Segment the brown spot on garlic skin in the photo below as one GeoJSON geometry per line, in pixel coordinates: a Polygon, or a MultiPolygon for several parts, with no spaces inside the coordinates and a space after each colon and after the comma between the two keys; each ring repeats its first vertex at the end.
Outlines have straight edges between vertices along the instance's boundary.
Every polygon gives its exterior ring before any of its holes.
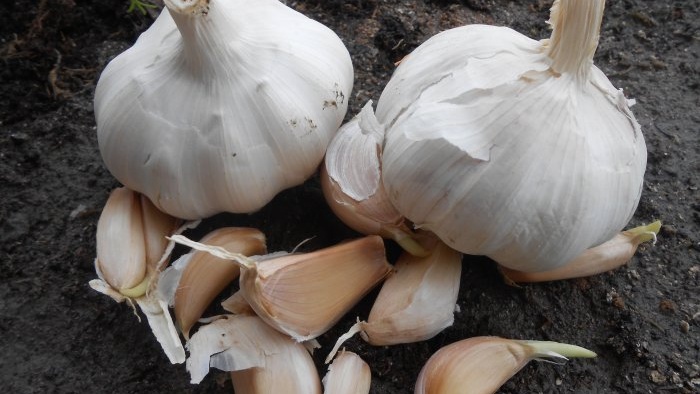
{"type": "Polygon", "coordinates": [[[332,107],[336,109],[337,109],[337,102],[334,100],[325,100],[323,106],[324,109],[332,107]]]}

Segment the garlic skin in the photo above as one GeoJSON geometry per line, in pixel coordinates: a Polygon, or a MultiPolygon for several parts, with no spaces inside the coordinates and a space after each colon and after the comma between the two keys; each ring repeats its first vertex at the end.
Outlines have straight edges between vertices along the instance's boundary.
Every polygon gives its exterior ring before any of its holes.
{"type": "Polygon", "coordinates": [[[448,30],[429,39],[401,62],[379,99],[375,116],[387,127],[382,162],[384,186],[395,207],[418,227],[436,233],[446,244],[466,254],[485,255],[511,269],[528,272],[545,271],[566,264],[587,249],[612,239],[630,220],[639,202],[646,162],[646,147],[639,126],[628,106],[632,105],[592,62],[603,14],[604,0],[557,0],[552,8],[550,23],[553,28],[552,39],[536,41],[505,27],[473,25],[448,30]]]}
{"type": "Polygon", "coordinates": [[[420,372],[415,388],[415,394],[487,394],[494,393],[509,379],[533,359],[541,360],[552,359],[556,362],[572,357],[590,358],[597,357],[595,353],[577,346],[547,341],[528,341],[514,340],[495,337],[475,337],[459,341],[444,347],[431,356],[420,372]]]}
{"type": "Polygon", "coordinates": [[[353,85],[353,71],[349,53],[338,36],[329,29],[275,0],[165,0],[166,7],[151,27],[139,37],[135,45],[110,62],[100,77],[95,94],[95,110],[100,151],[108,169],[123,184],[148,196],[159,209],[179,218],[194,219],[207,217],[220,212],[250,212],[258,210],[282,190],[302,183],[316,171],[330,140],[342,122],[353,85]]]}
{"type": "Polygon", "coordinates": [[[208,372],[210,367],[232,372],[232,382],[236,393],[275,393],[308,394],[321,393],[321,382],[313,360],[303,344],[297,342],[273,329],[257,316],[229,315],[204,326],[194,334],[188,345],[190,352],[186,365],[191,375],[191,383],[200,383],[208,372]]]}

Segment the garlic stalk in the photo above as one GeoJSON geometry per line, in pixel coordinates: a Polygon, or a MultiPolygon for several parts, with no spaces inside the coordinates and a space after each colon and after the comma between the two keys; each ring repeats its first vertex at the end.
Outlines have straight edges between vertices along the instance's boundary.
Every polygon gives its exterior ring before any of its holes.
{"type": "Polygon", "coordinates": [[[566,264],[590,248],[612,239],[630,220],[639,202],[646,162],[646,148],[640,127],[629,108],[634,102],[625,98],[593,63],[605,4],[604,0],[556,0],[549,21],[553,29],[551,39],[536,41],[505,27],[473,25],[448,30],[429,39],[401,62],[378,101],[376,117],[386,129],[382,160],[382,177],[386,191],[396,209],[418,227],[435,233],[447,244],[463,253],[488,256],[509,269],[529,272],[546,271],[566,264]]]}
{"type": "Polygon", "coordinates": [[[371,372],[368,364],[356,354],[352,352],[342,351],[333,361],[322,381],[324,388],[324,394],[365,394],[369,393],[371,384],[371,372]]]}
{"type": "Polygon", "coordinates": [[[369,101],[357,116],[340,128],[328,147],[320,176],[323,193],[332,211],[347,225],[357,231],[366,235],[377,235],[395,240],[406,250],[415,255],[425,255],[429,253],[415,240],[415,236],[406,223],[405,218],[394,208],[385,192],[381,179],[381,147],[384,137],[383,127],[379,124],[373,114],[371,101],[369,101]]]}
{"type": "Polygon", "coordinates": [[[564,266],[549,271],[529,273],[511,270],[504,267],[500,267],[502,273],[507,281],[511,283],[534,282],[552,281],[590,276],[613,270],[629,262],[640,244],[649,241],[656,242],[656,238],[661,226],[661,222],[657,221],[648,225],[636,227],[622,232],[609,241],[587,250],[582,254],[564,266]]]}
{"type": "Polygon", "coordinates": [[[200,328],[192,337],[188,344],[190,356],[187,360],[186,366],[191,375],[191,383],[199,383],[208,373],[210,367],[232,372],[231,376],[235,393],[273,393],[312,394],[321,392],[321,382],[312,359],[305,346],[280,333],[269,326],[257,316],[239,316],[226,316],[200,328]]]}
{"type": "MultiPolygon", "coordinates": [[[[216,297],[223,290],[235,279],[239,277],[239,268],[237,264],[216,257],[208,253],[199,251],[193,251],[183,256],[169,268],[162,273],[159,283],[159,290],[166,295],[172,293],[172,301],[177,323],[185,338],[189,338],[189,331],[216,297]]],[[[224,227],[213,231],[206,235],[200,242],[225,248],[230,251],[248,256],[266,254],[265,235],[255,228],[224,227]]]]}
{"type": "Polygon", "coordinates": [[[369,291],[390,273],[391,267],[386,260],[383,240],[377,236],[369,236],[309,253],[284,255],[274,254],[267,258],[252,259],[241,254],[228,252],[223,248],[201,244],[178,235],[171,238],[175,241],[198,250],[207,251],[215,256],[237,262],[241,266],[240,283],[241,293],[256,314],[273,327],[300,342],[315,338],[328,330],[369,291]]]}
{"type": "Polygon", "coordinates": [[[161,212],[144,196],[125,188],[114,189],[108,199],[98,221],[96,238],[97,252],[95,267],[99,279],[90,281],[90,285],[94,290],[109,296],[119,303],[128,299],[131,304],[135,301],[146,316],[154,334],[172,363],[182,363],[185,359],[184,351],[169,313],[167,303],[156,289],[159,275],[169,256],[174,244],[168,244],[166,236],[180,232],[195,224],[188,224],[178,229],[179,220],[161,212]]]}
{"type": "Polygon", "coordinates": [[[259,209],[283,189],[300,184],[315,172],[331,139],[344,119],[353,82],[353,71],[349,53],[338,36],[329,29],[275,0],[165,0],[165,8],[154,23],[133,46],[110,62],[98,81],[94,102],[99,146],[107,168],[123,184],[146,195],[163,211],[177,217],[192,219],[207,217],[220,212],[251,212],[259,209]]]}
{"type": "Polygon", "coordinates": [[[495,337],[475,337],[460,341],[444,347],[431,356],[420,372],[415,389],[415,394],[486,394],[493,393],[531,360],[543,360],[552,359],[559,362],[574,357],[590,358],[597,356],[593,352],[577,346],[553,342],[513,340],[495,337]]]}
{"type": "Polygon", "coordinates": [[[446,328],[453,324],[460,281],[462,255],[435,238],[424,236],[423,243],[431,253],[425,257],[418,257],[405,252],[399,258],[392,273],[384,283],[372,307],[367,321],[359,321],[339,338],[326,360],[327,363],[334,357],[335,353],[346,340],[359,332],[364,340],[373,345],[379,346],[418,342],[432,338],[446,328]]]}

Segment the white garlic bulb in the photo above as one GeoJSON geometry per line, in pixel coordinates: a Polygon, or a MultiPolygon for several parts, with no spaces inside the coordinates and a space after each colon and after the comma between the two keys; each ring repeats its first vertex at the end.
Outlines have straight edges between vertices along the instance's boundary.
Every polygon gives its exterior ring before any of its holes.
{"type": "Polygon", "coordinates": [[[587,249],[610,240],[628,223],[636,208],[641,192],[646,159],[645,140],[621,90],[617,90],[591,61],[597,46],[605,0],[556,0],[551,12],[552,37],[538,42],[505,27],[474,25],[447,30],[429,39],[401,62],[378,101],[376,118],[387,127],[382,160],[384,186],[396,208],[417,226],[434,232],[451,247],[468,254],[487,255],[504,266],[521,271],[543,271],[566,264],[587,249]]]}
{"type": "Polygon", "coordinates": [[[110,62],[100,77],[94,98],[99,147],[108,169],[123,184],[146,195],[163,211],[180,218],[204,218],[220,212],[252,212],[262,207],[283,189],[300,184],[315,172],[331,139],[344,119],[353,82],[353,71],[349,53],[337,35],[329,29],[275,0],[165,0],[166,9],[132,47],[110,62]]]}

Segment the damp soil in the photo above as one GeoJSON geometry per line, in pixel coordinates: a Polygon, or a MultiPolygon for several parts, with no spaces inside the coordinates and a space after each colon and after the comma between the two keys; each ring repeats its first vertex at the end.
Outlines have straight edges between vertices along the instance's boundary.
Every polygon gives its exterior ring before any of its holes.
{"type": "MultiPolygon", "coordinates": [[[[156,343],[147,324],[138,320],[127,304],[118,304],[90,289],[87,282],[96,277],[93,266],[96,223],[109,192],[119,185],[102,164],[96,141],[92,100],[96,81],[107,62],[130,45],[152,23],[154,13],[127,12],[127,0],[11,0],[0,4],[0,388],[7,393],[232,393],[228,374],[214,370],[200,385],[190,385],[184,365],[171,365],[156,343]]],[[[628,265],[610,273],[582,279],[512,287],[505,284],[493,263],[486,258],[465,256],[455,324],[429,341],[389,347],[372,347],[356,337],[345,344],[369,363],[373,376],[371,393],[410,393],[421,366],[440,347],[464,338],[485,335],[559,341],[582,345],[599,353],[595,360],[573,360],[565,364],[531,363],[502,387],[500,393],[691,393],[700,391],[700,101],[699,72],[700,2],[621,0],[608,3],[595,63],[636,103],[633,109],[647,140],[648,162],[641,202],[630,226],[659,219],[665,223],[655,245],[643,245],[628,265]]],[[[470,23],[505,25],[534,38],[546,38],[549,1],[474,0],[470,1],[314,0],[287,2],[293,8],[330,26],[344,41],[352,55],[357,77],[347,116],[353,116],[368,99],[376,100],[398,61],[434,33],[470,23]]],[[[221,225],[256,225],[267,234],[271,250],[289,250],[304,239],[315,237],[302,248],[309,251],[357,236],[334,217],[325,204],[316,178],[282,193],[261,211],[251,215],[219,215],[204,222],[199,234],[221,225]]],[[[326,373],[322,360],[335,339],[359,317],[367,317],[376,290],[355,307],[334,329],[317,339],[324,348],[314,356],[321,374],[326,373]]]]}

